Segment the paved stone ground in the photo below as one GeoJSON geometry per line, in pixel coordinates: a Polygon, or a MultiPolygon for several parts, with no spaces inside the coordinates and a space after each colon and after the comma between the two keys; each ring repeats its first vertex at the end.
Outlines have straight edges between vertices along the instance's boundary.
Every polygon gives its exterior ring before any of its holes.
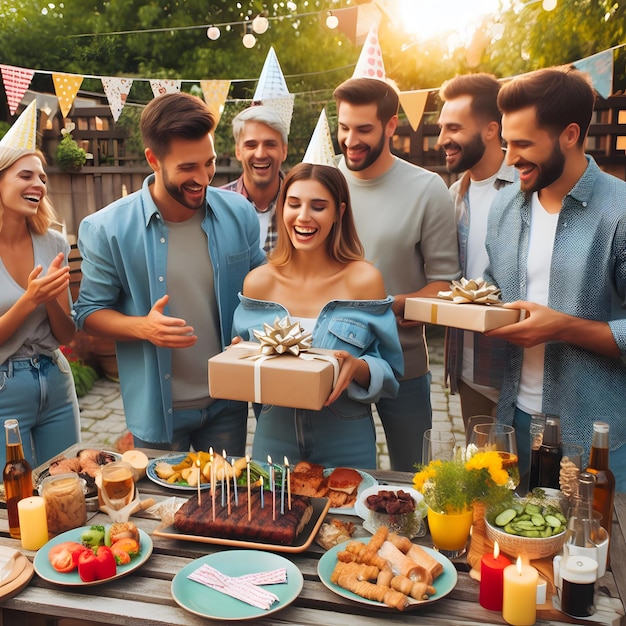
{"type": "MultiPolygon", "coordinates": [[[[81,428],[82,442],[87,446],[115,450],[117,441],[126,431],[124,411],[119,389],[119,384],[104,378],[97,381],[90,393],[79,401],[81,412],[81,428]]],[[[443,364],[443,333],[441,329],[431,327],[428,334],[428,340],[432,378],[431,397],[433,412],[433,429],[450,430],[455,434],[457,441],[463,441],[465,437],[458,396],[450,394],[444,385],[443,364]]],[[[375,414],[379,463],[381,469],[389,469],[389,459],[383,429],[379,419],[375,414]]],[[[251,444],[255,426],[255,419],[251,412],[248,422],[248,449],[251,450],[251,444]]]]}

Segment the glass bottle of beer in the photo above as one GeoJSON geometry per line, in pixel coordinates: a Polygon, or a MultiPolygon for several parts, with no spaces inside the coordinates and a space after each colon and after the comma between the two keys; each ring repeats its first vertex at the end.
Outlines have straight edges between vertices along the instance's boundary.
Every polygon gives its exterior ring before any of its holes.
{"type": "Polygon", "coordinates": [[[593,508],[602,514],[602,524],[609,534],[611,533],[615,485],[615,478],[613,473],[609,468],[609,423],[597,421],[593,425],[593,436],[588,468],[587,466],[586,471],[594,475],[596,480],[593,492],[593,508]]]}
{"type": "Polygon", "coordinates": [[[3,476],[10,535],[14,538],[20,539],[20,532],[17,505],[19,500],[33,495],[32,471],[29,463],[25,458],[17,419],[9,419],[4,422],[6,441],[6,464],[3,472],[3,476]]]}

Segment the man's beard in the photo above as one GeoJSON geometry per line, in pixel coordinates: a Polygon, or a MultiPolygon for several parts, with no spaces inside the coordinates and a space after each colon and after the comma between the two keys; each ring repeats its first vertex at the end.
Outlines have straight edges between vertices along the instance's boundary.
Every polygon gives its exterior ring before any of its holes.
{"type": "Polygon", "coordinates": [[[190,204],[186,198],[182,186],[176,186],[175,184],[171,183],[166,173],[163,171],[163,184],[167,192],[173,199],[190,210],[198,210],[204,207],[206,194],[203,194],[197,205],[190,204]]]}
{"type": "Polygon", "coordinates": [[[452,166],[447,167],[448,171],[452,173],[457,173],[467,171],[476,165],[483,157],[486,147],[479,132],[466,144],[462,145],[452,142],[451,145],[455,146],[461,150],[461,154],[457,163],[452,166]]]}
{"type": "Polygon", "coordinates": [[[565,159],[558,143],[555,141],[553,149],[548,160],[541,164],[534,164],[538,171],[538,176],[534,184],[523,190],[528,196],[549,186],[559,179],[564,172],[565,159]]]}
{"type": "Polygon", "coordinates": [[[379,142],[373,147],[368,147],[368,152],[363,162],[359,165],[355,166],[351,165],[347,155],[348,151],[344,142],[341,146],[344,155],[346,166],[352,171],[363,171],[372,165],[381,155],[385,145],[388,140],[384,133],[383,133],[379,142]]]}

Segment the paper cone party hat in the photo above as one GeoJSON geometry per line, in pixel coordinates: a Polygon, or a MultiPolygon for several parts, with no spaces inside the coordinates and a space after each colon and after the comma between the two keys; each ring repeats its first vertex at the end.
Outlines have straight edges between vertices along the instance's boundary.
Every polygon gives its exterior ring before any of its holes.
{"type": "Polygon", "coordinates": [[[259,102],[273,108],[281,118],[289,132],[293,111],[294,100],[295,96],[289,93],[288,88],[273,47],[271,47],[266,58],[252,101],[259,102]]]}
{"type": "Polygon", "coordinates": [[[334,148],[325,109],[322,110],[303,159],[304,163],[332,166],[336,166],[335,159],[334,148]]]}
{"type": "Polygon", "coordinates": [[[359,58],[353,74],[352,78],[370,78],[385,81],[386,77],[380,44],[378,36],[377,24],[372,24],[364,44],[359,58]]]}
{"type": "Polygon", "coordinates": [[[34,99],[23,112],[0,141],[0,149],[4,150],[9,149],[17,151],[31,151],[36,150],[36,100],[34,99]]]}

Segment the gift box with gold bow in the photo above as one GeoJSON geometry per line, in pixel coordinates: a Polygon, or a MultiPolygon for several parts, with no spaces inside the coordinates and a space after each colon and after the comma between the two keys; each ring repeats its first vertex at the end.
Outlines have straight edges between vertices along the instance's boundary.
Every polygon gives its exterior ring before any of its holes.
{"type": "Polygon", "coordinates": [[[208,361],[208,376],[210,397],[246,401],[301,409],[320,410],[328,398],[335,382],[339,366],[333,355],[335,350],[311,349],[311,334],[303,332],[297,322],[292,323],[286,318],[275,321],[273,326],[265,324],[263,331],[254,331],[260,343],[247,341],[234,344],[208,361]]]}

